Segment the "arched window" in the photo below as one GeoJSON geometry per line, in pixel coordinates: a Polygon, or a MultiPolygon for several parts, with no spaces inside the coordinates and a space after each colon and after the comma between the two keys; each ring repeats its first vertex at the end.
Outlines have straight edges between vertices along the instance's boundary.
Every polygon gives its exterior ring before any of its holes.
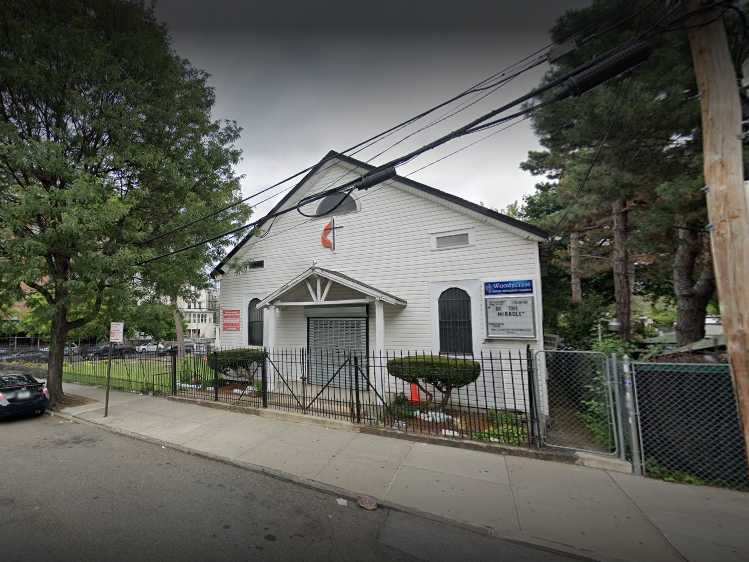
{"type": "Polygon", "coordinates": [[[263,310],[256,308],[261,299],[254,298],[250,301],[248,307],[248,344],[252,345],[263,346],[263,310]]]}
{"type": "Polygon", "coordinates": [[[471,304],[470,297],[466,291],[453,287],[442,292],[438,300],[440,353],[462,353],[469,354],[473,352],[471,317],[471,304]]]}
{"type": "Polygon", "coordinates": [[[329,195],[321,200],[315,212],[317,216],[330,216],[341,215],[357,211],[356,203],[349,193],[340,192],[329,195]]]}

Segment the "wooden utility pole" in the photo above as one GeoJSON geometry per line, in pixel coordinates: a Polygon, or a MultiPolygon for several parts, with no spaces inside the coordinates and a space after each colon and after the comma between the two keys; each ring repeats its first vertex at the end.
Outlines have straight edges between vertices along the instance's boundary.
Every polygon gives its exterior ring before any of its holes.
{"type": "Polygon", "coordinates": [[[701,100],[704,165],[712,251],[723,325],[726,337],[735,392],[748,458],[749,452],[749,211],[743,176],[741,124],[742,119],[736,72],[732,62],[720,7],[698,11],[705,7],[700,0],[687,0],[687,10],[694,13],[688,22],[690,47],[701,100]]]}

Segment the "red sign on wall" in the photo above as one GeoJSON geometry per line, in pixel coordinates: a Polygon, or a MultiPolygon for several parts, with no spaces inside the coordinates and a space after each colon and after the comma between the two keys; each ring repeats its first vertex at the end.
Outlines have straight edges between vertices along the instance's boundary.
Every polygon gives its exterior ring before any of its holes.
{"type": "Polygon", "coordinates": [[[223,331],[225,332],[240,331],[241,327],[240,320],[240,309],[223,309],[223,331]]]}

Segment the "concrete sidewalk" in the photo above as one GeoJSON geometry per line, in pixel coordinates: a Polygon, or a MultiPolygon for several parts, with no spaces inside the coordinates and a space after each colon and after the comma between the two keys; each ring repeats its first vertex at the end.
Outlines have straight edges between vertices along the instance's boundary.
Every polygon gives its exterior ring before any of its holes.
{"type": "Polygon", "coordinates": [[[104,391],[100,388],[69,384],[65,389],[68,393],[91,398],[98,402],[66,409],[63,413],[110,429],[285,477],[302,483],[350,494],[368,494],[389,505],[480,528],[497,536],[529,542],[601,560],[656,561],[741,561],[749,559],[749,533],[745,532],[749,514],[749,494],[713,488],[680,485],[567,464],[474,451],[358,433],[355,426],[329,427],[315,423],[257,416],[128,393],[111,392],[109,417],[103,418],[104,391]]]}

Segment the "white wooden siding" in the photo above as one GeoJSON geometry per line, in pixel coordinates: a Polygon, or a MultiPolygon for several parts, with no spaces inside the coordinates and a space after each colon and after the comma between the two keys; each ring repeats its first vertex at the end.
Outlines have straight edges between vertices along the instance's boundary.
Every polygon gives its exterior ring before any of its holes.
{"type": "MultiPolygon", "coordinates": [[[[320,234],[329,218],[308,219],[295,212],[289,213],[264,226],[268,234],[265,238],[250,240],[223,269],[227,273],[221,277],[220,307],[241,309],[241,331],[221,333],[222,346],[247,345],[247,304],[251,299],[264,297],[314,264],[340,272],[407,301],[406,308],[385,305],[385,349],[438,350],[434,329],[437,316],[433,287],[452,283],[472,284],[474,349],[523,349],[528,340],[485,340],[482,281],[532,278],[535,290],[537,338],[532,344],[540,350],[542,344],[540,278],[537,242],[517,229],[415,190],[407,185],[390,181],[363,192],[354,192],[360,211],[336,217],[336,252],[321,247],[320,234]],[[453,249],[433,250],[433,233],[470,229],[471,246],[453,249]],[[265,267],[234,274],[232,266],[249,260],[264,260],[265,267]]],[[[289,202],[289,207],[305,195],[328,188],[359,176],[362,172],[336,160],[325,164],[289,202]]],[[[306,346],[306,325],[301,307],[280,310],[277,318],[276,345],[286,347],[306,346]]],[[[370,311],[370,350],[374,345],[374,325],[370,311]]],[[[307,207],[307,212],[315,212],[316,202],[307,207]]]]}

